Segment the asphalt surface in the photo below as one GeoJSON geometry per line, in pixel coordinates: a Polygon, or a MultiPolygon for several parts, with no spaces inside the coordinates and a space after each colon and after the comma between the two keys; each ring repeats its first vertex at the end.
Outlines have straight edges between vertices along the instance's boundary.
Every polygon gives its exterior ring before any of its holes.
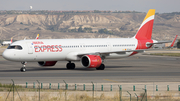
{"type": "Polygon", "coordinates": [[[180,57],[155,56],[145,55],[136,55],[131,57],[119,59],[106,60],[104,64],[106,66],[105,70],[103,70],[89,69],[81,66],[80,62],[75,62],[76,66],[77,67],[73,70],[67,70],[65,66],[67,62],[65,61],[60,61],[53,67],[41,67],[35,62],[28,62],[26,68],[26,72],[20,72],[21,64],[22,63],[17,62],[13,62],[5,60],[1,55],[0,57],[0,83],[11,83],[11,79],[12,79],[17,83],[23,83],[27,82],[32,83],[37,81],[35,80],[39,80],[40,82],[49,83],[49,82],[54,83],[63,83],[63,79],[64,80],[68,83],[89,83],[93,82],[100,83],[124,83],[129,82],[127,83],[134,82],[180,82],[180,57]]]}

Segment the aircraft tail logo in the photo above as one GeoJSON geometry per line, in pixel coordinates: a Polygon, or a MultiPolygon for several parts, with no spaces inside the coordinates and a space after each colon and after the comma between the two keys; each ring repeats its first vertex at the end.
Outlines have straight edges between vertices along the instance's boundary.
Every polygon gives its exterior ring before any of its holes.
{"type": "Polygon", "coordinates": [[[11,39],[11,45],[13,42],[13,36],[11,39]]]}
{"type": "Polygon", "coordinates": [[[153,25],[155,14],[155,9],[150,9],[147,14],[142,23],[141,26],[140,26],[138,31],[134,37],[135,38],[139,40],[146,40],[151,39],[153,27],[153,25]]]}
{"type": "Polygon", "coordinates": [[[36,39],[39,39],[39,35],[38,33],[36,39]]]}

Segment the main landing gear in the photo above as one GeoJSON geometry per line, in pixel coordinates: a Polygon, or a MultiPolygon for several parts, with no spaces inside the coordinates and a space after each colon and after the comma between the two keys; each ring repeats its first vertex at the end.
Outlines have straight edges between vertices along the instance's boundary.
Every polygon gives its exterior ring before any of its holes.
{"type": "Polygon", "coordinates": [[[72,64],[70,60],[68,64],[67,62],[66,68],[67,66],[67,69],[75,69],[75,64],[73,62],[72,64]]]}
{"type": "Polygon", "coordinates": [[[27,62],[21,62],[21,63],[23,67],[21,68],[20,69],[21,72],[25,72],[26,70],[25,65],[26,67],[27,62]]]}
{"type": "Polygon", "coordinates": [[[98,70],[104,70],[105,69],[105,65],[103,64],[102,64],[97,68],[95,69],[98,70]]]}

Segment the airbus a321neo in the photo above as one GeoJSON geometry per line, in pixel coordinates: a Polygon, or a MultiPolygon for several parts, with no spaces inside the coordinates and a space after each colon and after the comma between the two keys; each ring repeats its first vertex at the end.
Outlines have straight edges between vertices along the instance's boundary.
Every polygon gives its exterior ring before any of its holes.
{"type": "Polygon", "coordinates": [[[155,15],[155,9],[150,9],[148,12],[135,36],[131,38],[107,38],[85,39],[40,39],[22,40],[14,42],[3,52],[2,56],[7,60],[21,62],[23,66],[20,70],[23,72],[27,71],[25,67],[27,62],[37,62],[41,66],[53,66],[55,65],[57,61],[68,61],[67,66],[66,64],[67,69],[75,69],[75,64],[71,62],[73,61],[80,61],[82,65],[83,66],[87,68],[95,68],[98,70],[103,70],[105,69],[105,65],[103,63],[105,59],[114,59],[132,56],[140,52],[144,52],[144,50],[151,48],[153,44],[167,43],[166,42],[168,41],[160,42],[151,39],[152,32],[154,19],[155,15]]]}

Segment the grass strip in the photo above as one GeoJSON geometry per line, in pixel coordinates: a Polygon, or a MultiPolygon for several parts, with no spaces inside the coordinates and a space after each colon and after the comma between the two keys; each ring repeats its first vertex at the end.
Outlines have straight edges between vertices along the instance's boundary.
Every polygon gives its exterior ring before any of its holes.
{"type": "MultiPolygon", "coordinates": [[[[1,84],[0,82],[0,87],[7,88],[11,88],[12,86],[12,84],[1,84]]],[[[15,85],[16,88],[21,88],[23,87],[19,85],[15,85]]]]}
{"type": "Polygon", "coordinates": [[[171,56],[180,57],[180,53],[151,53],[150,55],[165,56],[171,56]]]}

